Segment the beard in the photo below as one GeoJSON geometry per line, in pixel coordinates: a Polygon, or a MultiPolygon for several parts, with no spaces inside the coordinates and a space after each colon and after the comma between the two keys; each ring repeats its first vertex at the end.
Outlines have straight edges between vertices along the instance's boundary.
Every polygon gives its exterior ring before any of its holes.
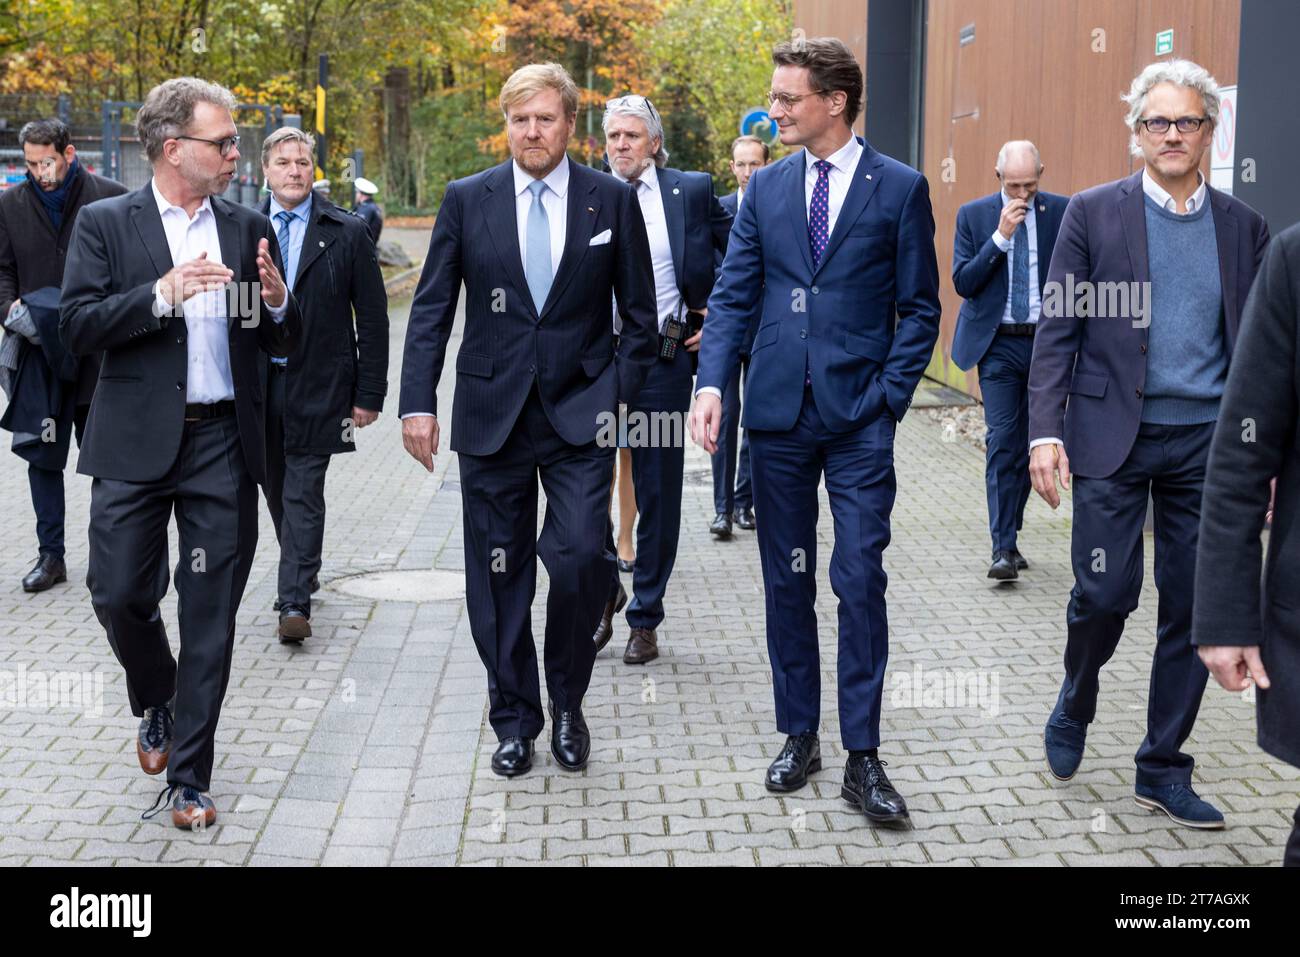
{"type": "Polygon", "coordinates": [[[229,173],[223,173],[211,174],[200,166],[191,156],[185,155],[182,159],[180,170],[182,176],[191,187],[204,196],[216,196],[225,192],[234,175],[233,171],[229,173]]]}
{"type": "Polygon", "coordinates": [[[521,168],[531,173],[548,170],[558,164],[558,161],[545,146],[530,147],[526,144],[522,144],[514,152],[514,158],[521,168]]]}

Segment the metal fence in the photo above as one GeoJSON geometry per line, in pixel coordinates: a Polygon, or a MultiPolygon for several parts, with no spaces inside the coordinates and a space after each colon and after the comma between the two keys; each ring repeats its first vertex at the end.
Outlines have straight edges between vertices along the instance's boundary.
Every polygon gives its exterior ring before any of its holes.
{"type": "MultiPolygon", "coordinates": [[[[18,137],[21,126],[32,119],[57,115],[69,126],[80,163],[90,171],[119,181],[129,189],[138,189],[148,182],[151,172],[141,144],[135,134],[134,117],[141,103],[120,101],[91,101],[67,96],[0,94],[0,191],[22,181],[27,173],[18,137]]],[[[251,206],[259,202],[261,191],[260,151],[265,137],[284,123],[281,108],[241,103],[235,110],[236,123],[241,139],[238,173],[223,196],[228,200],[251,206]]]]}

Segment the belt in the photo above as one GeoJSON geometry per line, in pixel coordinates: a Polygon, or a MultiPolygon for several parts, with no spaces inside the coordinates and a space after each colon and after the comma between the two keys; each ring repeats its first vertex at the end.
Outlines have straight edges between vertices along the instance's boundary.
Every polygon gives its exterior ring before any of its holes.
{"type": "Polygon", "coordinates": [[[185,409],[185,421],[189,422],[222,418],[235,414],[235,403],[232,399],[213,403],[187,403],[185,409]]]}
{"type": "Polygon", "coordinates": [[[1019,336],[1034,336],[1037,327],[1037,323],[999,323],[997,330],[997,334],[1019,336]]]}

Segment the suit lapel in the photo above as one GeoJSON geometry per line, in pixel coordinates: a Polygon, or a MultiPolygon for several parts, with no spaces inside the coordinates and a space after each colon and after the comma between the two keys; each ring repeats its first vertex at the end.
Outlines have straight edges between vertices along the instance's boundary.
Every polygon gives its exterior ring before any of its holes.
{"type": "Polygon", "coordinates": [[[142,243],[152,262],[159,279],[174,267],[169,246],[150,183],[141,189],[137,191],[133,199],[131,217],[142,243]]]}
{"type": "Polygon", "coordinates": [[[678,287],[683,286],[684,266],[685,224],[685,196],[681,189],[680,178],[675,174],[666,174],[659,172],[658,177],[662,203],[665,211],[667,229],[678,287]]]}
{"type": "Polygon", "coordinates": [[[1225,332],[1230,353],[1235,343],[1239,322],[1236,291],[1237,273],[1238,223],[1229,211],[1227,203],[1216,190],[1207,185],[1207,192],[1211,205],[1211,213],[1215,229],[1217,249],[1221,272],[1221,290],[1225,320],[1225,332]]]}
{"type": "Polygon", "coordinates": [[[1051,249],[1048,241],[1052,231],[1052,216],[1051,207],[1043,197],[1035,197],[1035,220],[1036,234],[1038,283],[1041,296],[1049,269],[1051,249]]]}
{"type": "Polygon", "coordinates": [[[569,164],[568,211],[565,248],[547,298],[541,312],[542,318],[553,307],[577,272],[579,264],[585,256],[601,206],[595,197],[596,181],[586,175],[586,169],[565,158],[569,164]]]}
{"type": "Polygon", "coordinates": [[[866,207],[882,177],[879,169],[884,166],[879,154],[863,141],[863,150],[856,168],[853,172],[848,192],[844,200],[833,230],[818,266],[817,273],[827,263],[866,207]]]}
{"type": "Polygon", "coordinates": [[[1145,283],[1149,281],[1149,264],[1143,190],[1141,184],[1142,173],[1139,172],[1121,184],[1121,197],[1119,201],[1119,209],[1122,226],[1125,237],[1134,281],[1145,283]]]}
{"type": "MultiPolygon", "coordinates": [[[[224,200],[212,196],[211,202],[220,246],[221,260],[234,274],[236,282],[240,282],[243,271],[242,251],[238,226],[224,200]]],[[[228,327],[233,330],[237,316],[227,315],[228,327]]],[[[227,309],[228,313],[237,313],[240,309],[227,309]]],[[[242,296],[238,296],[235,301],[242,301],[242,296]]]]}
{"type": "Polygon", "coordinates": [[[324,211],[318,212],[313,208],[313,214],[309,219],[299,256],[293,286],[298,287],[306,271],[324,252],[333,241],[334,235],[323,226],[327,215],[324,211]]]}
{"type": "Polygon", "coordinates": [[[808,239],[808,221],[805,188],[806,165],[808,154],[805,150],[792,157],[785,170],[784,194],[787,207],[787,215],[791,224],[800,224],[795,226],[795,244],[799,249],[809,275],[814,273],[808,239]]]}
{"type": "Polygon", "coordinates": [[[536,321],[538,315],[523,270],[521,251],[518,238],[512,160],[508,160],[484,179],[487,195],[484,204],[484,220],[493,245],[509,280],[536,321]]]}

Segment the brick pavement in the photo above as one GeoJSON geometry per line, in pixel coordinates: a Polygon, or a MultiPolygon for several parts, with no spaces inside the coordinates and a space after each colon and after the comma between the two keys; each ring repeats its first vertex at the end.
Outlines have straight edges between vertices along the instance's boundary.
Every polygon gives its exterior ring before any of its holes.
{"type": "MultiPolygon", "coordinates": [[[[0,568],[0,672],[29,677],[22,706],[0,705],[0,864],[502,864],[543,861],[564,864],[1276,864],[1300,790],[1300,773],[1261,753],[1254,743],[1253,705],[1211,687],[1188,748],[1199,758],[1196,784],[1229,815],[1224,833],[1189,832],[1133,806],[1132,757],[1142,735],[1156,602],[1149,567],[1142,604],[1103,679],[1102,702],[1080,775],[1068,786],[1053,782],[1042,761],[1041,730],[1060,683],[1064,602],[1070,585],[1068,506],[1055,513],[1033,500],[1021,544],[1033,567],[1017,584],[998,587],[983,578],[987,541],[981,454],[918,413],[904,420],[897,438],[898,499],[889,551],[891,643],[881,754],[914,813],[912,832],[874,830],[838,797],[842,764],[834,690],[835,607],[825,571],[832,539],[824,494],[819,532],[818,606],[823,653],[823,772],[801,793],[776,798],[762,789],[763,770],[782,742],[773,725],[760,572],[752,532],[720,544],[706,532],[712,504],[706,456],[690,447],[682,540],[656,663],[635,669],[620,662],[625,622],[598,661],[584,709],[594,735],[590,765],[581,775],[561,772],[543,745],[531,774],[508,783],[489,772],[494,739],[485,721],[485,683],[460,600],[378,601],[348,592],[349,579],[370,571],[439,569],[457,589],[463,560],[456,456],[444,453],[429,477],[401,449],[395,394],[378,424],[359,433],[359,453],[336,458],[329,474],[326,556],[311,638],[300,650],[280,645],[274,633],[275,541],[267,515],[239,623],[231,685],[219,729],[213,789],[221,820],[205,833],[176,832],[165,817],[139,820],[162,784],[138,772],[122,675],[90,607],[84,585],[89,479],[68,474],[69,584],[31,597],[18,586],[36,552],[24,466],[13,454],[0,454],[0,499],[11,504],[0,568]],[[41,699],[35,679],[61,671],[85,680],[91,705],[41,699]]],[[[396,389],[406,305],[394,304],[391,378],[396,389]]],[[[540,631],[547,591],[543,569],[533,618],[540,631]]],[[[451,407],[452,357],[441,387],[442,408],[451,407]]],[[[175,599],[170,594],[163,608],[175,643],[175,599]]]]}

